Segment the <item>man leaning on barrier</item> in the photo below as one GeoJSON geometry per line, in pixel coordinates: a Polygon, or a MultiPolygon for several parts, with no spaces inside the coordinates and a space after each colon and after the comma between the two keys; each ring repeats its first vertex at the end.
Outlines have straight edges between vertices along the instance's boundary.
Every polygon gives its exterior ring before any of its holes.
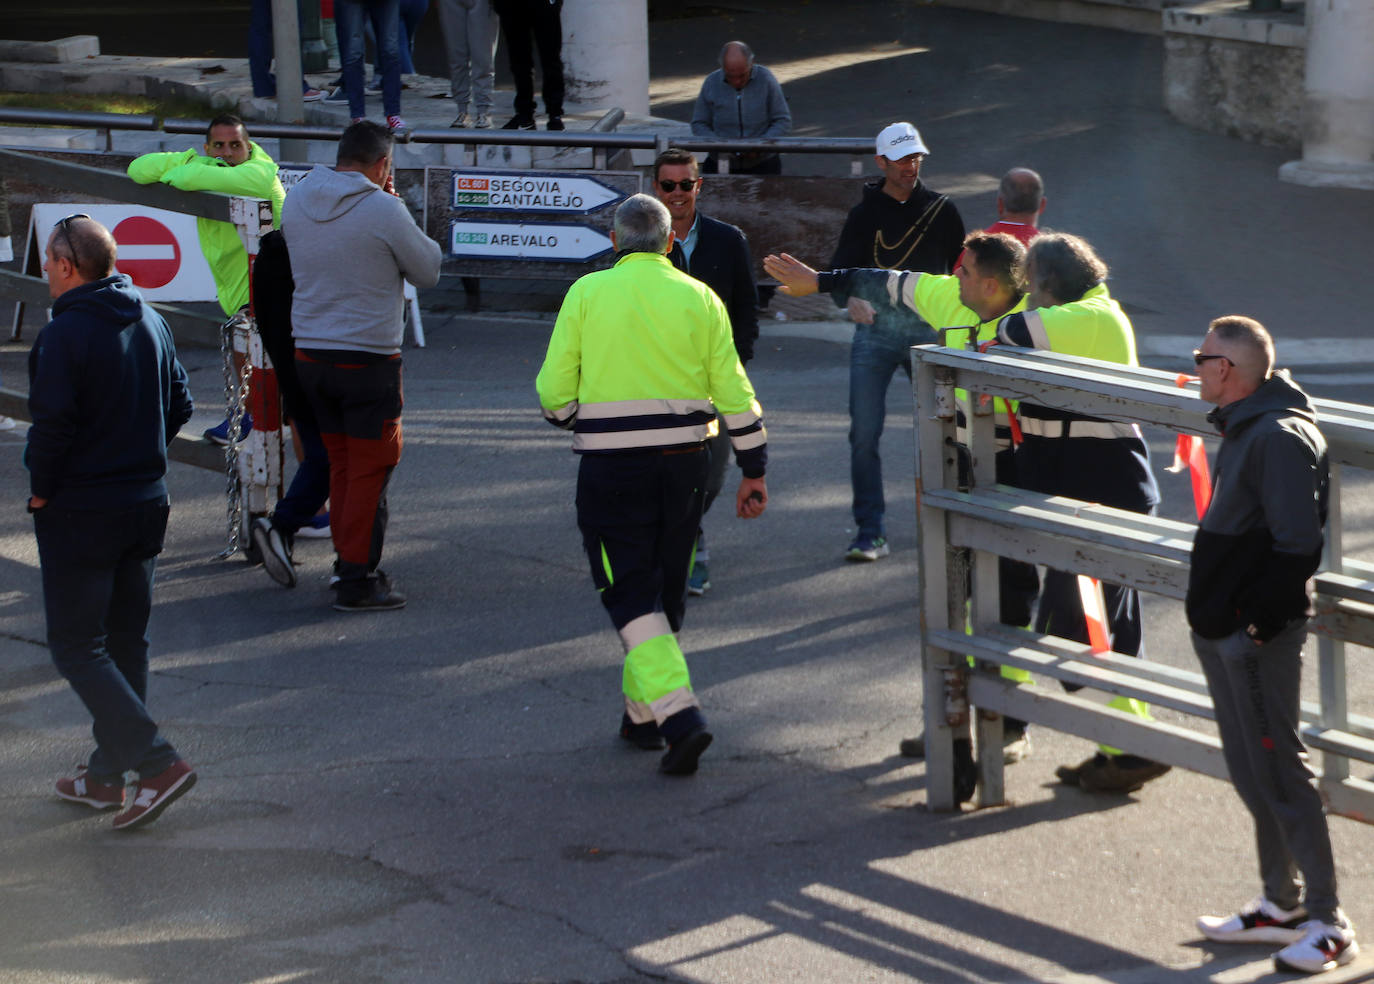
{"type": "MultiPolygon", "coordinates": [[[[769,69],[755,64],[753,51],[743,41],[730,41],[723,46],[718,59],[720,67],[704,78],[695,104],[691,124],[692,136],[701,139],[769,139],[785,137],[793,128],[790,110],[779,82],[769,69]]],[[[725,156],[731,173],[760,175],[782,173],[781,157],[773,151],[731,153],[725,156]]],[[[707,158],[702,168],[705,173],[716,174],[719,170],[719,155],[713,151],[707,158]]]]}
{"type": "MultiPolygon", "coordinates": [[[[1132,324],[1105,286],[1108,268],[1085,240],[1065,233],[1041,233],[1027,251],[1028,310],[1005,317],[998,327],[999,342],[1135,366],[1138,362],[1132,324]]],[[[1016,456],[1019,486],[1043,494],[1065,496],[1141,513],[1153,513],[1161,498],[1139,426],[1080,415],[1023,401],[1018,408],[1023,439],[1016,456]]],[[[1060,766],[1055,772],[1061,782],[1092,792],[1116,793],[1133,791],[1170,770],[1168,766],[1101,744],[1097,753],[1075,766],[1060,766]]],[[[1077,577],[1075,573],[1047,570],[1036,614],[1035,631],[1085,643],[1090,640],[1077,577]]],[[[1102,583],[1111,650],[1126,655],[1144,657],[1144,642],[1139,595],[1133,587],[1102,583]]],[[[1114,697],[1109,706],[1143,718],[1149,717],[1148,704],[1133,698],[1114,697]]]]}
{"type": "MultiPolygon", "coordinates": [[[[271,201],[274,228],[279,228],[285,193],[278,177],[278,165],[250,137],[240,117],[224,113],[209,121],[203,155],[193,150],[150,153],[135,158],[128,166],[127,175],[139,184],[163,183],[185,191],[210,191],[271,201]]],[[[246,250],[235,226],[228,222],[197,218],[198,238],[215,282],[219,302],[225,314],[231,317],[249,303],[249,265],[246,250]]],[[[229,435],[230,419],[204,432],[207,439],[220,445],[242,440],[252,428],[252,417],[245,414],[238,435],[229,435]]],[[[242,370],[242,356],[234,356],[236,375],[242,370]]]]}
{"type": "Polygon", "coordinates": [[[736,495],[737,517],[754,519],[766,509],[766,437],[761,410],[732,341],[726,308],[708,285],[673,268],[666,255],[673,244],[669,211],[660,201],[643,194],[630,197],[616,210],[614,239],[619,256],[612,268],[586,275],[574,283],[564,299],[535,386],[547,421],[574,432],[573,448],[580,456],[576,498],[577,519],[595,584],[625,648],[621,737],[642,750],[668,747],[659,769],[669,775],[691,775],[712,740],[676,637],[684,616],[688,572],[701,514],[709,462],[706,444],[720,426],[727,427],[742,476],[736,495]]]}
{"type": "MultiPolygon", "coordinates": [[[[1008,234],[980,232],[965,237],[963,261],[953,275],[864,269],[818,272],[788,254],[770,255],[764,259],[764,270],[782,283],[781,291],[792,296],[806,296],[819,290],[872,298],[879,311],[900,307],[913,311],[928,324],[943,329],[944,343],[952,347],[978,346],[995,340],[997,320],[1025,309],[1024,276],[1025,248],[1008,234]]],[[[1028,627],[1039,586],[1035,565],[999,557],[1000,622],[1017,627],[1028,627]]],[[[1007,402],[996,400],[996,482],[1017,486],[1007,402]]],[[[1003,760],[1010,765],[1029,756],[1030,742],[1024,721],[1003,717],[1003,760]]],[[[902,739],[899,749],[905,757],[924,758],[924,736],[902,739]]],[[[1002,667],[1002,676],[1020,682],[1028,681],[1031,675],[1015,667],[1002,667]]],[[[972,771],[971,744],[955,749],[972,771]]],[[[869,316],[860,310],[855,319],[864,324],[869,316]]]]}
{"type": "Polygon", "coordinates": [[[1215,319],[1195,356],[1202,399],[1217,406],[1208,418],[1222,433],[1211,500],[1194,540],[1186,605],[1193,642],[1211,693],[1225,761],[1235,789],[1254,819],[1263,893],[1231,917],[1202,916],[1196,923],[1205,936],[1215,941],[1287,943],[1273,958],[1278,970],[1317,973],[1351,962],[1359,952],[1352,926],[1339,907],[1335,869],[1326,818],[1313,773],[1307,766],[1299,731],[1301,654],[1312,609],[1308,582],[1320,563],[1327,512],[1329,475],[1326,448],[1311,402],[1283,371],[1275,372],[1273,341],[1260,323],[1247,317],[1231,316],[1215,319]]]}

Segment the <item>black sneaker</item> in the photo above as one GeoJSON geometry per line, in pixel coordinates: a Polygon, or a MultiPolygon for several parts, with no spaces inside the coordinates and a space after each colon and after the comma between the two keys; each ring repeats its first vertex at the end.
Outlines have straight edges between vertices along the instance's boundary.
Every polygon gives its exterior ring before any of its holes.
{"type": "Polygon", "coordinates": [[[712,742],[714,736],[703,728],[698,728],[671,745],[661,760],[660,771],[668,775],[691,775],[697,771],[699,758],[712,742]]]}
{"type": "Polygon", "coordinates": [[[503,127],[503,129],[512,130],[535,130],[537,127],[533,118],[518,115],[511,118],[503,127]]]}
{"type": "Polygon", "coordinates": [[[633,723],[627,714],[623,714],[619,734],[620,738],[641,750],[652,751],[661,750],[665,748],[666,743],[655,722],[633,723]]]}
{"type": "Polygon", "coordinates": [[[546,129],[549,131],[564,131],[566,128],[560,116],[551,116],[547,122],[546,129]]]}
{"type": "Polygon", "coordinates": [[[294,587],[297,582],[291,549],[286,539],[267,517],[259,517],[252,523],[251,534],[253,543],[259,554],[265,570],[275,582],[289,588],[294,587]]]}
{"type": "Polygon", "coordinates": [[[405,607],[407,600],[405,596],[396,591],[384,573],[376,571],[365,581],[360,584],[340,581],[337,587],[337,594],[332,606],[335,610],[347,612],[362,612],[395,610],[405,607]]]}

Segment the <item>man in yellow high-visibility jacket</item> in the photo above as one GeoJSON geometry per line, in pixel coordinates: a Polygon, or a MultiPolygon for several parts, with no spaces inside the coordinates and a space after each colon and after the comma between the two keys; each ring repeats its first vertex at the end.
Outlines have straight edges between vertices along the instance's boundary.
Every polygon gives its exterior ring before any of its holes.
{"type": "Polygon", "coordinates": [[[692,553],[704,499],[708,465],[706,444],[723,421],[743,475],[736,496],[737,516],[754,519],[766,509],[766,439],[761,410],[734,346],[727,310],[709,286],[675,269],[666,257],[672,241],[669,210],[649,195],[634,195],[616,209],[614,238],[620,256],[612,268],[581,277],[566,294],[535,384],[545,418],[574,433],[573,448],[581,457],[575,505],[593,580],[625,648],[621,737],[643,749],[668,748],[659,768],[669,775],[691,775],[712,740],[675,635],[682,623],[692,553]]]}

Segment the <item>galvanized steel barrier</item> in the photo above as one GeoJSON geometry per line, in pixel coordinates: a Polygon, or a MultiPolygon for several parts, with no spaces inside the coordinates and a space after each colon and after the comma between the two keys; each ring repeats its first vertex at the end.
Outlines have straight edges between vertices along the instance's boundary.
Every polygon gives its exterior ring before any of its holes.
{"type": "MultiPolygon", "coordinates": [[[[998,348],[985,353],[922,345],[912,349],[917,441],[916,487],[920,551],[921,644],[928,802],[936,810],[956,809],[954,739],[976,733],[979,806],[1003,802],[1002,714],[1132,751],[1155,760],[1222,778],[1227,775],[1217,736],[1200,728],[1135,717],[1088,698],[1087,692],[1135,698],[1205,721],[1215,716],[1202,673],[1116,654],[1093,654],[1088,646],[999,624],[998,555],[1102,579],[1177,600],[1181,620],[1195,525],[995,484],[993,419],[988,394],[1181,433],[1215,436],[1195,387],[1180,390],[1175,374],[1029,350],[998,348]],[[1038,677],[1080,686],[1086,690],[1067,694],[1058,686],[1021,686],[1000,676],[999,665],[1023,668],[1038,677]],[[971,452],[973,481],[966,492],[957,487],[961,437],[971,452]],[[956,432],[956,388],[971,393],[967,430],[956,432]]],[[[1374,719],[1348,713],[1345,644],[1374,645],[1374,565],[1344,557],[1341,518],[1341,469],[1374,469],[1374,408],[1316,399],[1320,425],[1329,444],[1332,484],[1326,555],[1316,578],[1316,618],[1320,702],[1302,705],[1304,742],[1321,753],[1320,785],[1331,812],[1374,822],[1374,782],[1350,775],[1350,760],[1374,764],[1374,719]]]]}

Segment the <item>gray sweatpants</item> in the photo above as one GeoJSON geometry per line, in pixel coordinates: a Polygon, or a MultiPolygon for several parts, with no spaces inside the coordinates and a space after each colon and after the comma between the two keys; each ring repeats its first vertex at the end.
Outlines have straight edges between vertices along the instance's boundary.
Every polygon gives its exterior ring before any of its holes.
{"type": "Polygon", "coordinates": [[[470,101],[475,115],[491,113],[494,83],[494,63],[499,34],[499,21],[488,0],[439,0],[439,13],[450,73],[453,98],[459,113],[468,111],[470,101]]]}
{"type": "Polygon", "coordinates": [[[1302,647],[1308,634],[1305,620],[1292,623],[1268,643],[1258,647],[1243,631],[1215,641],[1192,634],[1192,640],[1211,692],[1225,758],[1235,789],[1254,818],[1260,871],[1265,896],[1276,905],[1292,910],[1301,900],[1305,882],[1308,916],[1333,924],[1338,906],[1336,877],[1326,818],[1314,775],[1300,756],[1303,747],[1298,733],[1302,647]]]}

